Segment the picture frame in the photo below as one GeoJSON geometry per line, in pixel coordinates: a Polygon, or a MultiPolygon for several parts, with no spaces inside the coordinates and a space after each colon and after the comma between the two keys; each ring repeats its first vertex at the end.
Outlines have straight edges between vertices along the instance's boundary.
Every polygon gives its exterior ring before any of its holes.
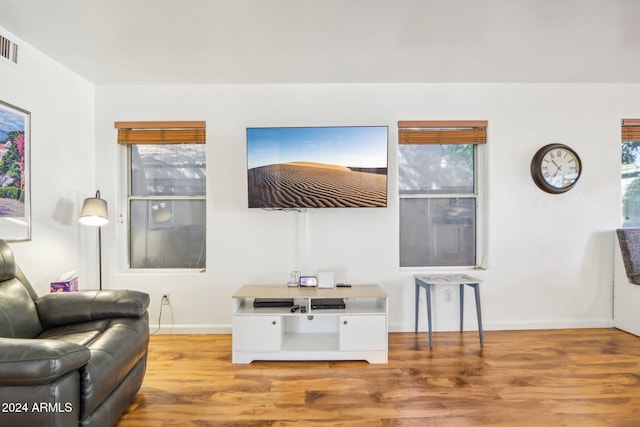
{"type": "Polygon", "coordinates": [[[30,170],[31,113],[21,108],[0,100],[0,239],[8,241],[22,241],[31,240],[30,170]]]}

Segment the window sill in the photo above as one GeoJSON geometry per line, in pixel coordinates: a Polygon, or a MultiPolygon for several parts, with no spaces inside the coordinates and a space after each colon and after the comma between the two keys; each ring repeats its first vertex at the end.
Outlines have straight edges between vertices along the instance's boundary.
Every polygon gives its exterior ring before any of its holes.
{"type": "Polygon", "coordinates": [[[399,267],[400,272],[440,272],[475,271],[486,271],[487,269],[481,266],[418,266],[414,267],[399,267]]]}
{"type": "Polygon", "coordinates": [[[201,274],[206,273],[206,268],[128,268],[118,272],[123,275],[180,275],[201,274]]]}

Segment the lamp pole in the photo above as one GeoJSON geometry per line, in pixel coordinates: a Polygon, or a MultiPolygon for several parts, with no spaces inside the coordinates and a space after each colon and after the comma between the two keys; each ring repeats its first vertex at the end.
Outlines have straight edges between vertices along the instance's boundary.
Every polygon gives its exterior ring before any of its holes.
{"type": "Polygon", "coordinates": [[[99,259],[99,290],[103,289],[102,284],[103,286],[102,265],[102,253],[101,232],[101,226],[98,226],[98,239],[99,259]]]}
{"type": "Polygon", "coordinates": [[[107,202],[100,197],[100,191],[97,189],[95,197],[85,199],[80,215],[79,220],[81,224],[98,227],[99,273],[99,289],[102,290],[102,254],[101,231],[101,227],[108,224],[108,209],[107,202]]]}

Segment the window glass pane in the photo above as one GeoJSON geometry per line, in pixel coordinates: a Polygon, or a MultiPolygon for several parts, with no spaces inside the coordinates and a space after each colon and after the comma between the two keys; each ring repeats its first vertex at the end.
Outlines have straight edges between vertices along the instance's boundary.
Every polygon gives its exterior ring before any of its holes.
{"type": "Polygon", "coordinates": [[[206,216],[204,200],[173,200],[159,199],[155,200],[130,200],[130,268],[204,268],[206,259],[205,246],[205,225],[206,216]]]}
{"type": "Polygon", "coordinates": [[[131,145],[131,195],[136,196],[167,195],[205,195],[206,168],[205,144],[157,144],[145,145],[131,145]]]}
{"type": "Polygon", "coordinates": [[[400,267],[429,266],[469,266],[476,265],[475,253],[476,243],[475,231],[476,227],[475,198],[402,198],[400,202],[400,267]]]}
{"type": "Polygon", "coordinates": [[[400,144],[399,149],[399,194],[474,194],[474,144],[466,144],[436,145],[430,144],[400,144]]]}
{"type": "Polygon", "coordinates": [[[621,179],[623,199],[622,208],[623,221],[622,222],[624,228],[631,228],[640,227],[640,141],[622,141],[622,172],[621,179]]]}

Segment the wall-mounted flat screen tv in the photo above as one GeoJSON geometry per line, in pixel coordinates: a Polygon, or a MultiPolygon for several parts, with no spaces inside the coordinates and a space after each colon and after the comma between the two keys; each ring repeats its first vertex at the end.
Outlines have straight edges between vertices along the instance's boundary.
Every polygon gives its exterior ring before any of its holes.
{"type": "Polygon", "coordinates": [[[247,128],[248,197],[249,208],[297,209],[305,208],[387,207],[387,166],[388,126],[340,126],[336,127],[303,127],[247,128]]]}

